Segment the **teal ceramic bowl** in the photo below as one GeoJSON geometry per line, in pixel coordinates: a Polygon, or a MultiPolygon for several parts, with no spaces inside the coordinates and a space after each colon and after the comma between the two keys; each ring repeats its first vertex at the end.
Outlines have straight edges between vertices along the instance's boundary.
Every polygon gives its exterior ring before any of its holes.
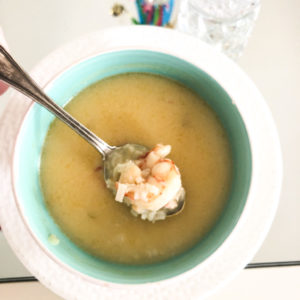
{"type": "Polygon", "coordinates": [[[14,173],[13,180],[17,203],[24,220],[38,244],[51,258],[65,267],[93,279],[112,283],[127,284],[137,284],[153,282],[169,279],[194,268],[212,256],[224,243],[235,227],[243,211],[248,195],[251,178],[252,162],[251,150],[247,131],[241,115],[228,94],[216,80],[196,66],[180,58],[160,52],[134,49],[123,50],[104,53],[91,57],[72,66],[57,77],[46,89],[46,93],[62,107],[83,89],[101,79],[118,74],[130,72],[144,72],[162,75],[176,80],[189,87],[199,94],[217,113],[228,133],[232,149],[234,165],[233,182],[227,204],[217,223],[207,235],[197,245],[180,255],[161,263],[141,266],[131,266],[111,263],[94,257],[85,252],[72,243],[56,224],[47,210],[42,195],[39,178],[39,166],[41,151],[48,128],[54,118],[48,111],[36,104],[32,105],[24,119],[16,144],[14,158],[14,173]],[[50,244],[48,237],[53,234],[60,240],[58,245],[50,244]]]}

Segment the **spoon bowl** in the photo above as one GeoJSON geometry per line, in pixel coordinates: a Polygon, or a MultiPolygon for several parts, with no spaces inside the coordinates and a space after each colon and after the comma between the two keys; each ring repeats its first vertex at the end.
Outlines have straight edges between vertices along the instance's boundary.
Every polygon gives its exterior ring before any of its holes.
{"type": "MultiPolygon", "coordinates": [[[[138,144],[126,144],[119,147],[115,147],[113,151],[109,152],[105,157],[104,162],[104,179],[108,188],[112,191],[113,195],[117,193],[115,186],[116,181],[118,180],[118,176],[113,173],[118,164],[123,164],[130,160],[134,161],[144,156],[149,152],[149,148],[138,144]]],[[[159,212],[164,212],[164,215],[167,217],[175,216],[176,215],[183,210],[185,202],[185,192],[183,188],[181,188],[179,196],[176,201],[177,203],[176,207],[171,208],[163,207],[156,211],[159,212]]],[[[125,203],[129,204],[130,202],[128,198],[125,203]]]]}

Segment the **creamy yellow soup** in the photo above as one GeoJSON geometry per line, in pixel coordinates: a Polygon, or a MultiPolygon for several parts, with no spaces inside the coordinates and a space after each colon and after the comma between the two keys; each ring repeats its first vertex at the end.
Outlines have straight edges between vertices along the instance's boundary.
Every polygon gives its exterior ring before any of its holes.
{"type": "Polygon", "coordinates": [[[130,264],[146,264],[161,261],[180,254],[197,243],[213,227],[225,206],[231,182],[232,162],[230,147],[226,133],[214,111],[194,92],[175,81],[156,75],[134,73],[114,76],[91,85],[76,96],[66,107],[72,115],[111,145],[122,145],[128,143],[142,144],[150,148],[159,143],[172,145],[172,151],[170,157],[180,169],[183,185],[186,191],[186,206],[181,214],[153,223],[133,216],[128,207],[115,201],[114,197],[106,187],[103,177],[102,157],[96,150],[59,120],[55,120],[51,125],[46,139],[42,154],[40,176],[45,201],[51,214],[64,233],[77,245],[91,254],[109,261],[130,264]]]}

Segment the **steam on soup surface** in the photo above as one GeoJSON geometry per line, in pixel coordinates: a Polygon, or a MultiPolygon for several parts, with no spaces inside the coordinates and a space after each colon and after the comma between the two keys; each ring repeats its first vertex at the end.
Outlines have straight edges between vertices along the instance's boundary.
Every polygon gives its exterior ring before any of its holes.
{"type": "Polygon", "coordinates": [[[128,207],[115,201],[114,197],[104,184],[101,156],[96,150],[59,120],[54,120],[48,132],[42,154],[40,176],[45,201],[51,214],[60,227],[74,243],[93,255],[115,262],[133,264],[143,264],[161,261],[181,253],[196,244],[212,227],[220,215],[225,205],[231,182],[232,161],[230,147],[225,131],[213,110],[191,90],[172,80],[156,75],[132,73],[115,76],[98,82],[81,91],[66,107],[67,110],[81,122],[111,145],[122,145],[128,143],[136,143],[151,147],[159,143],[172,145],[171,159],[176,163],[181,172],[183,185],[186,190],[186,206],[182,213],[176,216],[152,223],[133,216],[128,207]]]}

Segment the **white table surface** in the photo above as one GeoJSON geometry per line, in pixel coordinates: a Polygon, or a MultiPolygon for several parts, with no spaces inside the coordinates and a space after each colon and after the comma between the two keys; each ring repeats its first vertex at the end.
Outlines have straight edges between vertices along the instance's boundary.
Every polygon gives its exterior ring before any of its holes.
{"type": "MultiPolygon", "coordinates": [[[[277,125],[282,146],[284,165],[284,178],[280,205],[270,233],[259,251],[254,258],[253,262],[300,260],[300,193],[298,172],[300,168],[300,128],[299,124],[300,98],[300,2],[296,0],[278,1],[262,0],[262,8],[257,23],[244,54],[238,62],[255,82],[264,96],[272,112],[277,125]]],[[[26,70],[30,70],[40,60],[54,49],[67,42],[87,33],[106,27],[129,24],[129,13],[119,18],[112,18],[109,13],[110,7],[116,2],[111,0],[55,0],[49,1],[23,0],[12,0],[8,1],[0,0],[0,25],[4,31],[12,54],[15,58],[26,70]]],[[[0,232],[0,277],[13,277],[30,275],[14,256],[0,232]]],[[[118,3],[124,3],[129,12],[135,12],[132,0],[119,0],[118,3]]],[[[0,99],[0,115],[7,103],[7,99],[4,94],[0,99]]]]}
{"type": "MultiPolygon", "coordinates": [[[[285,299],[292,300],[300,300],[300,266],[296,267],[289,267],[243,270],[239,276],[233,280],[230,284],[207,299],[208,300],[265,300],[269,299],[276,300],[281,300],[285,299]]],[[[38,282],[31,282],[29,283],[9,283],[0,285],[0,291],[1,299],[10,300],[62,300],[62,298],[58,296],[43,286],[38,282]]],[[[181,299],[184,300],[200,300],[198,299],[181,299]]],[[[129,299],[121,299],[124,300],[131,300],[129,299]]]]}

